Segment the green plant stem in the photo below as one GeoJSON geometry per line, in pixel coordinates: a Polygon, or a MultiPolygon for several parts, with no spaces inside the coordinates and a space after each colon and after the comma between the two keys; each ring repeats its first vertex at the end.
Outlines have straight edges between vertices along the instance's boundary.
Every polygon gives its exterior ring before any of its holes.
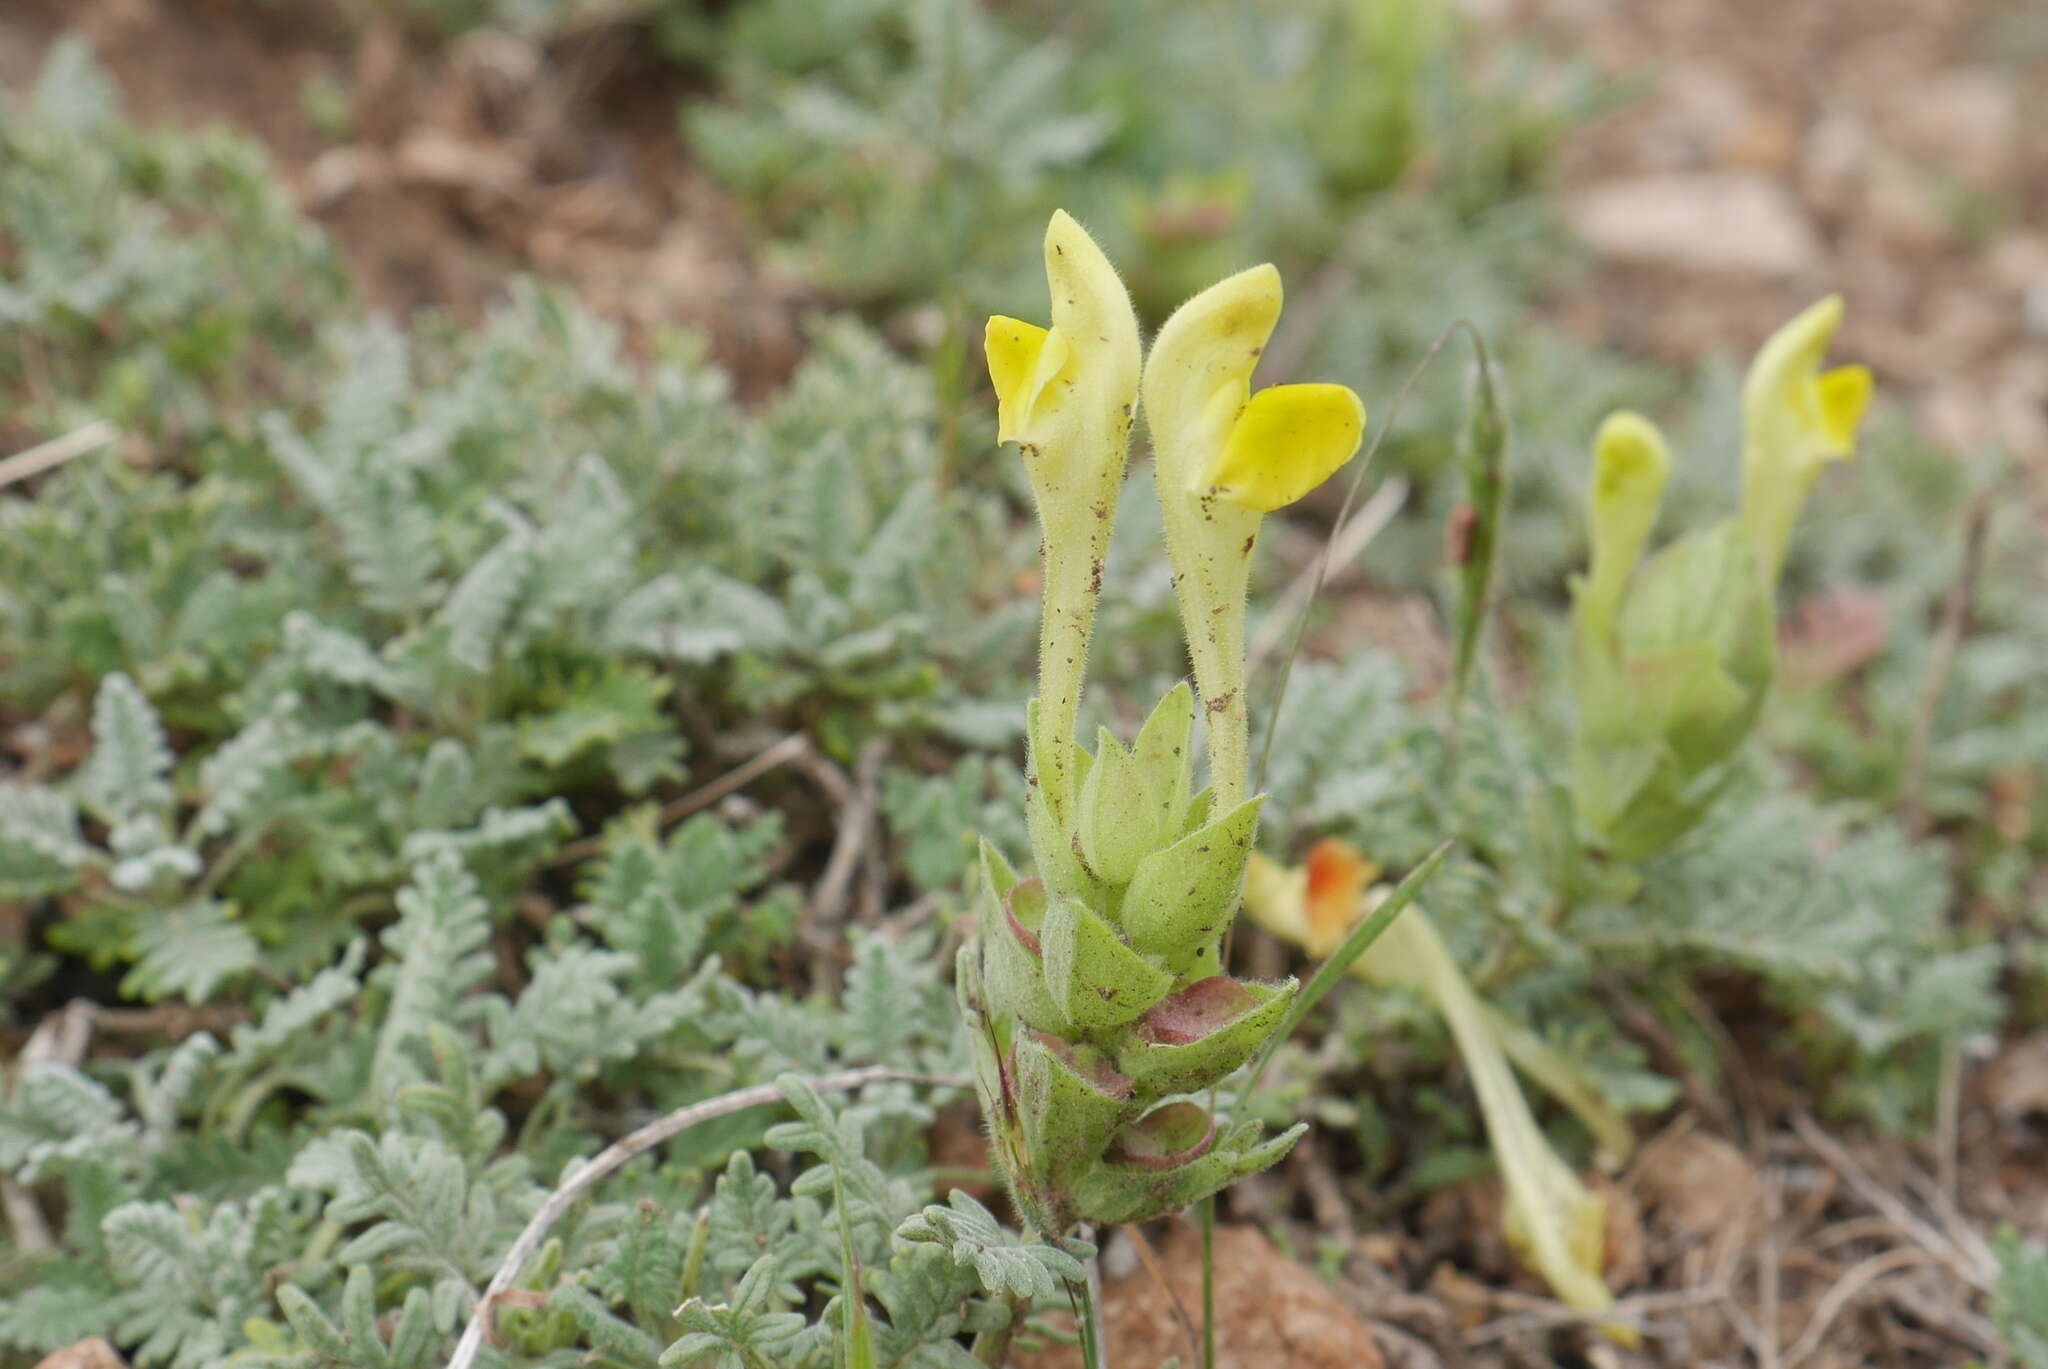
{"type": "Polygon", "coordinates": [[[693,1226],[691,1238],[686,1253],[680,1283],[681,1297],[685,1300],[698,1295],[709,1238],[711,1209],[707,1206],[701,1209],[693,1226]]]}
{"type": "Polygon", "coordinates": [[[327,1219],[315,1231],[294,1267],[295,1271],[300,1275],[310,1274],[326,1261],[330,1252],[346,1229],[342,1223],[327,1219]]]}
{"type": "Polygon", "coordinates": [[[1241,615],[1235,621],[1235,639],[1231,647],[1236,667],[1228,682],[1213,698],[1205,694],[1203,701],[1208,723],[1209,776],[1214,795],[1212,812],[1228,813],[1245,799],[1249,777],[1249,718],[1244,682],[1243,619],[1241,615]]]}
{"type": "Polygon", "coordinates": [[[1085,1369],[1108,1369],[1104,1332],[1100,1314],[1100,1269],[1099,1256],[1091,1256],[1086,1262],[1087,1275],[1085,1281],[1075,1286],[1082,1315],[1082,1349],[1085,1369]]]}
{"type": "Polygon", "coordinates": [[[1030,1311],[1030,1300],[1014,1294],[1007,1294],[1004,1299],[1009,1311],[1009,1318],[1002,1327],[978,1333],[970,1346],[970,1354],[980,1363],[991,1369],[1002,1369],[1015,1336],[1030,1311]]]}
{"type": "Polygon", "coordinates": [[[1212,1195],[1201,1202],[1199,1215],[1202,1244],[1202,1313],[1201,1346],[1202,1369],[1216,1369],[1214,1247],[1215,1223],[1215,1199],[1212,1195]]]}

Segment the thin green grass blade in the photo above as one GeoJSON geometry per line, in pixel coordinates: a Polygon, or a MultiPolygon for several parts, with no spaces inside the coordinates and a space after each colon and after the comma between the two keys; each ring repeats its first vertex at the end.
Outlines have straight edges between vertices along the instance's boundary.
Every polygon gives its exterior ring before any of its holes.
{"type": "Polygon", "coordinates": [[[1202,1325],[1201,1345],[1202,1369],[1216,1369],[1215,1289],[1214,1250],[1215,1218],[1215,1195],[1203,1199],[1200,1208],[1200,1225],[1202,1244],[1202,1325]]]}
{"type": "Polygon", "coordinates": [[[841,1332],[846,1348],[845,1369],[876,1369],[877,1362],[868,1310],[866,1306],[859,1259],[854,1249],[843,1197],[842,1176],[835,1160],[832,1164],[835,1209],[838,1215],[842,1250],[841,1299],[842,1321],[841,1332]]]}
{"type": "Polygon", "coordinates": [[[1483,630],[1499,547],[1505,500],[1505,474],[1510,441],[1499,387],[1483,337],[1475,331],[1476,363],[1468,401],[1467,421],[1460,445],[1466,497],[1454,512],[1447,550],[1457,578],[1455,663],[1449,696],[1450,727],[1455,732],[1483,630]]]}
{"type": "Polygon", "coordinates": [[[1273,1036],[1238,1097],[1251,1097],[1282,1043],[1289,1039],[1308,1013],[1422,891],[1450,853],[1456,841],[1447,839],[1401,881],[1392,893],[1350,932],[1340,947],[1319,968],[1273,1036]]]}
{"type": "Polygon", "coordinates": [[[1336,521],[1318,560],[1313,586],[1298,615],[1289,648],[1278,664],[1278,671],[1249,792],[1260,792],[1282,708],[1311,614],[1329,573],[1332,549],[1337,545],[1344,527],[1356,510],[1368,471],[1431,362],[1460,330],[1470,333],[1484,354],[1483,338],[1475,324],[1458,319],[1436,337],[1406,377],[1387,414],[1367,442],[1361,457],[1354,462],[1351,478],[1336,521]]]}

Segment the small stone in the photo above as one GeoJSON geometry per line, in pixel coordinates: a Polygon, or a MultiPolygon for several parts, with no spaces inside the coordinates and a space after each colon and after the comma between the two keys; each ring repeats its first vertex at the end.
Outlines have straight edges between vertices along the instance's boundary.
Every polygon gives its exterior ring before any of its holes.
{"type": "Polygon", "coordinates": [[[2017,92],[2012,78],[1984,68],[1962,68],[1930,75],[1917,81],[1909,97],[1887,102],[1886,112],[1893,136],[1906,153],[1929,168],[1981,188],[1995,187],[2007,177],[2017,150],[2020,125],[2017,92]]]}
{"type": "Polygon", "coordinates": [[[2030,288],[2048,288],[2048,234],[2015,232],[2003,235],[1985,256],[1985,268],[1991,280],[2003,290],[2024,291],[2030,288]]]}
{"type": "Polygon", "coordinates": [[[1622,262],[1733,276],[1792,276],[1812,269],[1819,260],[1819,243],[1804,210],[1779,183],[1751,173],[1700,173],[1648,176],[1604,183],[1579,194],[1567,207],[1567,214],[1579,234],[1601,255],[1622,262]]]}
{"type": "Polygon", "coordinates": [[[1800,184],[1803,197],[1817,211],[1832,218],[1844,217],[1855,208],[1864,176],[1873,153],[1869,129],[1853,115],[1833,111],[1817,120],[1804,139],[1800,168],[1800,184]]]}
{"type": "Polygon", "coordinates": [[[2012,1123],[2030,1116],[2048,1115],[2048,1031],[2037,1031],[2004,1048],[1999,1057],[1984,1073],[1985,1095],[1993,1111],[2001,1120],[2012,1123]]]}
{"type": "Polygon", "coordinates": [[[1631,1184],[1661,1245],[1680,1249],[1705,1240],[1711,1265],[1745,1244],[1762,1218],[1763,1183],[1754,1165],[1732,1144],[1699,1130],[1683,1130],[1656,1138],[1639,1153],[1631,1174],[1631,1184]]]}
{"type": "Polygon", "coordinates": [[[126,1362],[105,1338],[93,1337],[55,1351],[38,1363],[34,1369],[128,1369],[126,1362]]]}

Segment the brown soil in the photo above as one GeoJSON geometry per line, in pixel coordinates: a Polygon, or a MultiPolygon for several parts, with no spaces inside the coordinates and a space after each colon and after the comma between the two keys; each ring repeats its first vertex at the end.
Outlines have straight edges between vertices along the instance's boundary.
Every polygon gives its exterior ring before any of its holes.
{"type": "Polygon", "coordinates": [[[402,317],[426,307],[474,318],[522,271],[571,285],[593,308],[624,323],[635,342],[652,329],[687,327],[707,335],[714,357],[733,372],[744,395],[757,396],[779,386],[799,355],[799,287],[753,261],[736,207],[693,167],[676,133],[676,112],[688,79],[653,55],[645,33],[627,24],[595,27],[540,45],[502,34],[479,34],[447,46],[415,41],[373,5],[369,21],[320,0],[273,6],[234,0],[10,0],[0,15],[0,81],[17,90],[32,80],[45,45],[66,25],[85,34],[116,78],[131,115],[191,126],[223,123],[261,136],[306,210],[333,234],[365,295],[377,306],[402,317]],[[322,82],[345,95],[350,114],[343,138],[324,137],[308,112],[308,92],[322,82]]]}
{"type": "Polygon", "coordinates": [[[1597,253],[1592,277],[1555,302],[1558,314],[1584,335],[1683,361],[1720,348],[1744,356],[1798,302],[1840,289],[1851,303],[1841,349],[1875,368],[1881,387],[1910,398],[1926,431],[1962,454],[2002,447],[2048,473],[2048,143],[2037,135],[2048,119],[2048,13],[2031,0],[1895,0],[1798,4],[1775,0],[1507,0],[1504,23],[1540,35],[1645,93],[1569,143],[1567,211],[1597,253]]]}

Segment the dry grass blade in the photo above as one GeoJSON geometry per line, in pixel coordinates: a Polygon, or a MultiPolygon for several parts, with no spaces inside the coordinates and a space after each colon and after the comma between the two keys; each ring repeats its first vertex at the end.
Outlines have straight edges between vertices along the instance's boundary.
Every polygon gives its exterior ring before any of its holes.
{"type": "MultiPolygon", "coordinates": [[[[799,732],[786,735],[716,779],[670,802],[660,810],[658,824],[665,828],[717,802],[778,767],[797,761],[812,750],[809,735],[799,732]]],[[[603,837],[593,837],[564,845],[546,864],[551,868],[574,865],[596,854],[602,849],[603,837]]]]}
{"type": "Polygon", "coordinates": [[[1898,1271],[1919,1265],[1944,1262],[1939,1254],[1916,1247],[1900,1247],[1871,1257],[1850,1268],[1824,1295],[1800,1337],[1782,1359],[1784,1369],[1793,1369],[1820,1349],[1827,1331],[1844,1310],[1874,1282],[1898,1271]]]}
{"type": "Polygon", "coordinates": [[[1973,499],[1966,512],[1959,569],[1945,597],[1909,743],[1899,804],[1916,834],[1925,832],[1932,821],[1923,804],[1925,772],[1937,713],[1968,626],[1970,609],[1983,565],[1992,509],[1992,491],[1986,488],[1973,499]]]}
{"type": "Polygon", "coordinates": [[[1149,1275],[1165,1295],[1187,1341],[1191,1363],[1198,1363],[1201,1357],[1201,1340],[1191,1315],[1173,1285],[1167,1278],[1163,1267],[1152,1245],[1139,1226],[1131,1225],[1122,1228],[1149,1275]]]}
{"type": "Polygon", "coordinates": [[[45,472],[109,443],[119,436],[120,430],[109,420],[98,420],[72,432],[30,448],[0,461],[0,488],[5,488],[45,472]]]}
{"type": "Polygon", "coordinates": [[[1988,1292],[1995,1282],[1995,1268],[1988,1267],[1944,1233],[1913,1212],[1901,1199],[1870,1175],[1839,1143],[1825,1133],[1810,1116],[1802,1112],[1793,1115],[1792,1124],[1799,1137],[1851,1187],[1894,1226],[1971,1285],[1988,1292]]]}
{"type": "Polygon", "coordinates": [[[1292,673],[1306,630],[1309,612],[1327,578],[1336,548],[1346,540],[1347,526],[1354,515],[1367,472],[1432,360],[1459,330],[1468,331],[1483,348],[1483,337],[1473,323],[1460,319],[1439,334],[1410,371],[1380,426],[1355,462],[1354,471],[1333,530],[1317,560],[1311,584],[1296,619],[1295,630],[1275,686],[1251,789],[1257,793],[1264,773],[1292,673]]]}
{"type": "MultiPolygon", "coordinates": [[[[1402,510],[1412,489],[1407,478],[1396,476],[1385,480],[1373,495],[1330,539],[1329,566],[1343,566],[1355,561],[1402,510]]],[[[1259,668],[1279,644],[1289,624],[1297,620],[1320,586],[1323,571],[1314,563],[1299,574],[1265,614],[1247,653],[1247,672],[1259,668]]]]}
{"type": "MultiPolygon", "coordinates": [[[[812,988],[821,992],[830,987],[838,957],[837,928],[844,922],[855,874],[873,839],[882,765],[887,756],[888,742],[878,738],[866,743],[858,758],[853,782],[837,786],[844,790],[834,845],[799,924],[798,937],[812,952],[812,988]]],[[[826,759],[813,753],[809,760],[837,771],[826,759]]]]}

